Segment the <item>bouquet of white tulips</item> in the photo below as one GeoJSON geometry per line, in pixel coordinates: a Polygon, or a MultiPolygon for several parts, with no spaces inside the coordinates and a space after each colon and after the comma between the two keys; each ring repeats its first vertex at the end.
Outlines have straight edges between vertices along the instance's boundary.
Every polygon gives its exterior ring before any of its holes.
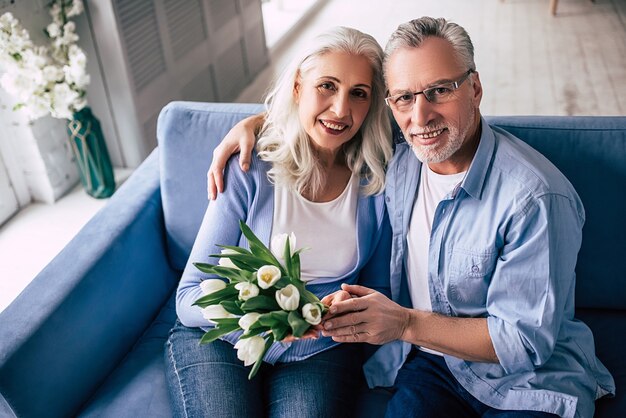
{"type": "Polygon", "coordinates": [[[245,223],[240,221],[240,227],[250,246],[250,250],[241,247],[220,245],[222,253],[210,256],[220,258],[219,265],[193,263],[202,272],[216,275],[224,279],[206,279],[200,285],[205,295],[193,304],[203,308],[203,316],[216,326],[204,334],[200,343],[209,343],[228,333],[240,330],[244,331],[235,345],[238,357],[247,366],[254,364],[248,377],[252,379],[257,372],[267,351],[274,341],[282,341],[286,336],[300,337],[313,326],[319,324],[327,308],[321,303],[318,297],[306,289],[300,275],[300,254],[303,249],[293,250],[295,236],[284,234],[273,237],[273,244],[278,241],[284,241],[284,250],[281,258],[283,263],[259,240],[245,223]]]}

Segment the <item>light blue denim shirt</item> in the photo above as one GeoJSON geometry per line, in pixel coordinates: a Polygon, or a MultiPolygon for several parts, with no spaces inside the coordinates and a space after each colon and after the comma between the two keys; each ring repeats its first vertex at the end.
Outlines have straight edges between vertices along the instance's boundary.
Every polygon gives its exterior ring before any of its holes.
{"type": "MultiPolygon", "coordinates": [[[[435,212],[430,240],[429,262],[429,286],[433,311],[456,317],[487,317],[489,332],[500,364],[472,362],[445,355],[447,365],[461,385],[483,403],[501,409],[546,411],[564,417],[593,417],[595,398],[615,391],[614,381],[608,371],[595,356],[593,337],[589,327],[574,318],[575,267],[582,236],[584,208],[572,185],[546,158],[519,139],[481,120],[482,131],[479,146],[467,174],[461,184],[440,202],[435,212]]],[[[387,173],[386,202],[392,227],[391,291],[394,300],[410,307],[406,281],[407,230],[418,187],[421,164],[405,142],[397,145],[395,155],[387,173]]],[[[369,386],[391,386],[411,346],[399,341],[384,345],[364,367],[369,386]]]]}

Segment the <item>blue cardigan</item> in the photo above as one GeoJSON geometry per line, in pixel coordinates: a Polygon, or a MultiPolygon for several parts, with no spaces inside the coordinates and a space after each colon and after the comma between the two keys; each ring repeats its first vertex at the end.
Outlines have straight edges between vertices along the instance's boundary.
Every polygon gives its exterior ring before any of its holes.
{"type": "MultiPolygon", "coordinates": [[[[176,304],[178,317],[185,326],[207,328],[208,324],[199,307],[191,305],[202,295],[200,281],[213,277],[200,271],[191,263],[198,262],[217,264],[218,260],[207,255],[219,253],[221,249],[215,245],[237,245],[248,248],[247,240],[242,236],[238,222],[243,219],[252,230],[266,245],[270,243],[274,209],[274,187],[267,178],[269,164],[261,160],[253,153],[249,173],[240,171],[236,155],[230,159],[225,174],[227,181],[225,192],[209,204],[177,291],[176,304]]],[[[339,289],[341,283],[360,284],[377,290],[389,295],[389,266],[391,242],[391,232],[384,202],[384,194],[374,196],[359,196],[357,207],[357,263],[350,272],[341,277],[323,277],[309,282],[306,287],[321,298],[339,289]]],[[[265,359],[269,363],[294,361],[304,359],[338,344],[326,337],[315,340],[302,340],[291,343],[274,343],[267,353],[265,359]]],[[[240,333],[231,333],[224,338],[234,344],[240,333]]]]}

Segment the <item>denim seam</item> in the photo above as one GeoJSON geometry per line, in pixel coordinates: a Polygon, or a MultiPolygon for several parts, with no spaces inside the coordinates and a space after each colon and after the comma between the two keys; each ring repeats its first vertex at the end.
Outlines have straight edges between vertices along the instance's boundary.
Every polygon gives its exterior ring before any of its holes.
{"type": "Polygon", "coordinates": [[[186,401],[184,393],[182,389],[182,384],[178,370],[177,364],[172,350],[172,344],[170,341],[168,344],[168,354],[172,363],[174,372],[176,376],[178,382],[178,386],[182,402],[183,409],[185,416],[185,418],[189,418],[187,410],[186,401]]]}

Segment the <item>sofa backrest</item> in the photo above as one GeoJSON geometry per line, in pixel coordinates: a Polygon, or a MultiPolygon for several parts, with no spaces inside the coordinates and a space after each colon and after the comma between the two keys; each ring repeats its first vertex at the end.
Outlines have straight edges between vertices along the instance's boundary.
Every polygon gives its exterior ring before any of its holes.
{"type": "Polygon", "coordinates": [[[247,116],[261,112],[264,108],[258,104],[239,104],[182,102],[171,102],[161,112],[158,119],[157,130],[160,158],[161,187],[166,233],[171,266],[179,271],[184,268],[208,204],[206,176],[212,157],[213,150],[234,124],[247,116]]]}
{"type": "MultiPolygon", "coordinates": [[[[511,132],[537,149],[553,162],[570,180],[580,195],[585,207],[587,218],[583,233],[583,242],[577,266],[577,307],[626,309],[626,117],[579,117],[511,116],[507,117],[487,117],[488,122],[511,132]]],[[[173,102],[166,106],[159,117],[157,133],[160,148],[161,186],[168,245],[172,267],[183,270],[207,206],[206,175],[214,148],[237,121],[249,115],[262,111],[262,106],[257,104],[232,104],[173,102]]]]}
{"type": "Polygon", "coordinates": [[[582,200],[586,211],[586,221],[583,230],[583,240],[576,268],[577,275],[576,308],[626,309],[626,117],[515,116],[511,117],[488,117],[487,121],[510,132],[531,145],[554,163],[572,183],[582,200]]]}

